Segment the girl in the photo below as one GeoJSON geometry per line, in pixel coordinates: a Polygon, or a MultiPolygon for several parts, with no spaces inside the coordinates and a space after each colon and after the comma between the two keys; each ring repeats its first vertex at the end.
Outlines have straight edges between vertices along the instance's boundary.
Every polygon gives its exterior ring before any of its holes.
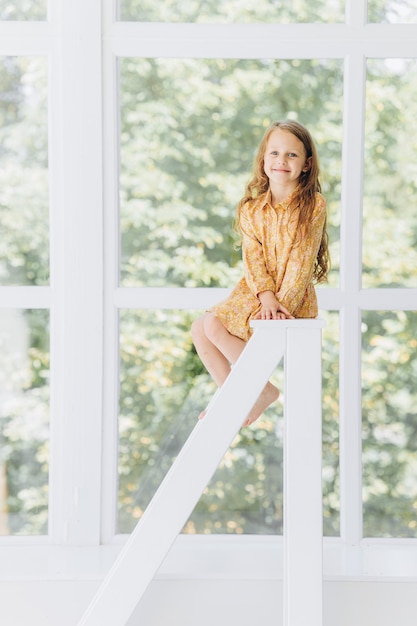
{"type": "MultiPolygon", "coordinates": [[[[325,281],[330,266],[326,227],[326,204],[321,192],[318,158],[312,138],[307,129],[295,120],[274,123],[268,128],[261,142],[255,159],[253,175],[237,208],[236,226],[241,235],[244,276],[227,299],[214,306],[192,324],[192,338],[199,357],[218,386],[222,385],[251,335],[250,320],[313,318],[318,315],[317,301],[313,282],[325,281]]],[[[278,388],[268,382],[249,414],[243,425],[252,424],[279,395],[278,388]]],[[[204,417],[206,410],[198,418],[204,417]]]]}

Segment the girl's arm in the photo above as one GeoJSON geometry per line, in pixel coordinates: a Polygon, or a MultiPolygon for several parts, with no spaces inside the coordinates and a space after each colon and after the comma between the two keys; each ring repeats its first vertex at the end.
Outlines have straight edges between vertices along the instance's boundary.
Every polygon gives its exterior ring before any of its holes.
{"type": "Polygon", "coordinates": [[[255,230],[251,221],[242,209],[240,221],[240,226],[242,234],[242,256],[245,280],[250,290],[254,296],[258,297],[260,293],[270,291],[275,293],[275,282],[268,272],[265,261],[263,246],[257,237],[255,230]]]}
{"type": "Polygon", "coordinates": [[[262,307],[253,319],[282,319],[293,318],[290,312],[278,300],[275,295],[275,282],[268,272],[265,262],[263,246],[256,236],[255,230],[251,221],[245,214],[242,214],[240,224],[243,237],[242,246],[242,250],[245,278],[250,290],[259,300],[262,307]]]}
{"type": "Polygon", "coordinates": [[[278,300],[284,304],[292,313],[296,312],[304,297],[308,286],[311,282],[315,263],[320,245],[326,218],[326,202],[322,196],[318,196],[317,202],[309,235],[303,238],[299,244],[293,247],[286,268],[285,274],[277,295],[278,300]]]}

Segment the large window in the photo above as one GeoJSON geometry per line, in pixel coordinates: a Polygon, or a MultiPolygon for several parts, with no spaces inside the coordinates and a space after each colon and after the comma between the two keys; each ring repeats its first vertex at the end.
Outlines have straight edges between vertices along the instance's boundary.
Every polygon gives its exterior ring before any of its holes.
{"type": "Polygon", "coordinates": [[[416,60],[408,58],[368,59],[367,71],[363,214],[363,285],[367,288],[393,288],[388,310],[363,312],[362,324],[363,338],[363,366],[362,370],[363,406],[364,536],[416,537],[415,513],[417,481],[414,460],[414,433],[417,426],[417,418],[413,379],[416,373],[415,350],[415,311],[402,311],[396,294],[400,288],[415,288],[417,281],[417,194],[416,181],[417,160],[415,92],[417,88],[416,60]]]}
{"type": "MultiPolygon", "coordinates": [[[[414,288],[415,214],[413,207],[414,153],[412,136],[413,118],[414,58],[375,55],[368,59],[355,47],[346,56],[345,39],[337,46],[306,48],[300,31],[264,31],[264,46],[259,46],[257,24],[303,22],[344,21],[344,6],[333,5],[332,17],[326,4],[296,5],[297,17],[281,4],[268,5],[268,18],[264,17],[262,3],[239,14],[239,2],[157,7],[120,1],[118,28],[126,21],[135,22],[138,34],[148,22],[167,22],[164,32],[171,34],[170,47],[156,46],[158,29],[149,25],[149,44],[116,43],[119,100],[114,112],[120,117],[120,144],[118,188],[120,216],[120,253],[119,280],[121,368],[119,434],[118,530],[131,530],[192,425],[214,388],[191,347],[189,324],[205,307],[199,304],[199,288],[212,288],[214,301],[221,298],[219,288],[230,289],[242,271],[239,254],[233,246],[233,217],[263,128],[273,120],[292,116],[308,125],[317,141],[324,177],[324,191],[329,207],[329,225],[333,266],[328,286],[319,287],[320,315],[326,319],[323,347],[323,505],[325,534],[357,542],[363,537],[410,536],[408,517],[413,510],[406,503],[394,524],[389,496],[380,495],[377,514],[372,513],[373,491],[381,481],[381,467],[373,460],[378,446],[368,422],[375,409],[372,383],[385,368],[382,354],[366,348],[368,320],[396,295],[386,288],[414,288]],[[205,41],[195,48],[181,39],[203,22],[216,32],[214,23],[254,24],[252,43],[248,29],[231,31],[246,41],[231,57],[226,31],[215,46],[205,41]],[[191,308],[177,309],[185,289],[195,290],[191,308]],[[171,407],[167,421],[160,417],[167,402],[171,407]],[[385,505],[383,528],[378,517],[385,505]]],[[[280,534],[282,527],[282,411],[279,406],[268,410],[256,430],[239,434],[185,527],[184,533],[280,534]]],[[[394,21],[394,13],[406,15],[395,2],[385,6],[369,3],[369,21],[394,21]]],[[[412,450],[403,462],[396,455],[391,468],[400,482],[412,474],[412,450]]],[[[346,21],[357,25],[366,20],[364,7],[350,5],[346,21]]],[[[401,403],[394,403],[387,432],[404,419],[401,403]]],[[[399,308],[410,309],[412,293],[404,290],[399,308]]],[[[317,39],[324,31],[309,26],[317,39]]]]}
{"type": "MultiPolygon", "coordinates": [[[[309,126],[318,139],[329,207],[334,270],[329,284],[338,284],[343,64],[338,60],[140,59],[130,58],[120,61],[121,146],[120,155],[121,286],[130,287],[230,287],[241,277],[242,269],[233,228],[235,209],[250,171],[256,147],[265,128],[273,120],[296,116],[309,126]]],[[[214,389],[190,342],[190,326],[198,311],[170,314],[161,310],[136,312],[135,321],[123,315],[122,330],[123,367],[121,389],[122,407],[120,423],[121,444],[119,507],[125,529],[128,510],[132,510],[130,529],[144,507],[144,489],[150,498],[185,437],[174,443],[179,433],[189,432],[214,389]]],[[[282,531],[282,449],[278,417],[283,410],[274,406],[256,430],[242,431],[184,531],[194,532],[278,533],[282,531]]],[[[332,458],[331,479],[324,484],[334,486],[334,442],[326,437],[326,456],[332,458]]],[[[325,507],[329,533],[338,528],[336,508],[325,507]]],[[[336,379],[326,378],[326,399],[337,389],[336,379]]],[[[333,402],[325,423],[338,421],[333,402]]],[[[331,324],[329,347],[337,340],[337,326],[331,324]]],[[[338,500],[337,490],[325,495],[328,502],[338,500]]],[[[333,352],[325,358],[338,370],[333,352]]]]}
{"type": "Polygon", "coordinates": [[[273,120],[294,117],[306,124],[317,138],[325,180],[325,192],[329,205],[333,266],[332,284],[338,283],[341,164],[343,63],[339,60],[316,60],[154,59],[121,59],[120,73],[121,143],[120,160],[121,286],[172,287],[229,287],[241,276],[240,253],[236,248],[233,226],[235,210],[251,170],[255,151],[266,126],[273,120]]]}
{"type": "MultiPolygon", "coordinates": [[[[0,248],[0,284],[4,286],[40,286],[49,284],[49,226],[47,62],[43,56],[0,56],[0,217],[2,234],[0,248]]],[[[49,413],[49,312],[45,310],[5,308],[0,310],[0,458],[1,468],[0,513],[1,517],[0,534],[44,534],[48,529],[49,413]]],[[[2,302],[7,308],[7,299],[2,302]]]]}
{"type": "MultiPolygon", "coordinates": [[[[121,318],[121,402],[119,458],[119,532],[131,532],[196,422],[196,417],[207,404],[216,389],[191,347],[189,327],[197,311],[124,311],[121,318]]],[[[269,408],[255,429],[243,429],[236,438],[184,529],[186,533],[282,534],[282,427],[282,405],[269,408]]],[[[337,388],[338,352],[338,315],[328,313],[324,342],[324,413],[323,428],[324,450],[324,515],[326,534],[337,535],[339,531],[338,456],[338,392],[337,388]]],[[[282,372],[278,370],[274,376],[276,384],[283,390],[282,372]]]]}
{"type": "MultiPolygon", "coordinates": [[[[117,545],[130,533],[215,389],[195,353],[190,338],[191,320],[227,294],[243,271],[232,223],[260,137],[271,121],[288,117],[304,122],[316,139],[323,175],[323,191],[328,203],[332,266],[329,283],[318,287],[320,314],[326,322],[323,338],[323,518],[327,546],[359,549],[368,542],[416,537],[415,397],[417,200],[416,182],[416,12],[413,2],[274,1],[176,2],[54,0],[10,2],[0,0],[0,531],[0,544],[117,545]]],[[[187,522],[181,540],[193,542],[193,534],[210,535],[214,545],[221,545],[217,534],[244,535],[279,535],[282,531],[282,459],[283,405],[281,399],[253,427],[240,431],[187,522]]],[[[272,375],[284,390],[282,367],[272,375]]]]}
{"type": "MultiPolygon", "coordinates": [[[[17,542],[21,545],[97,542],[100,533],[99,522],[93,513],[99,508],[100,474],[94,470],[100,460],[102,331],[102,266],[92,259],[101,259],[102,236],[101,175],[101,149],[95,132],[100,127],[101,94],[91,77],[90,62],[97,42],[89,37],[85,57],[79,55],[69,11],[81,9],[74,3],[23,0],[19,2],[0,2],[0,368],[0,545],[17,542]],[[88,121],[87,102],[95,111],[88,121]]],[[[98,16],[85,11],[83,26],[89,29],[98,16]]]]}

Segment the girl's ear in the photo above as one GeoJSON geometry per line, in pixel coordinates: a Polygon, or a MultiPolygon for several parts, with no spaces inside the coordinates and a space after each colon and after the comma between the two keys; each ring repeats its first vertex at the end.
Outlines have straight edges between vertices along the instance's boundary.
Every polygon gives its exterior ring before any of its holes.
{"type": "Polygon", "coordinates": [[[311,167],[312,157],[308,157],[305,163],[302,171],[305,172],[307,172],[311,167]]]}

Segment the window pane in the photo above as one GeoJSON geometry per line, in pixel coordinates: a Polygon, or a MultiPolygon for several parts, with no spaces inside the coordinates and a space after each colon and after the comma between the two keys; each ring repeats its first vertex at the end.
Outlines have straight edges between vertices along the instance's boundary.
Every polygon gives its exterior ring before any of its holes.
{"type": "MultiPolygon", "coordinates": [[[[130,532],[158,487],[196,422],[199,414],[207,405],[216,388],[194,351],[190,337],[190,324],[198,313],[181,311],[124,312],[121,317],[121,338],[120,451],[119,532],[130,532]]],[[[255,429],[245,428],[238,434],[185,527],[185,533],[263,533],[280,532],[282,527],[282,406],[277,404],[267,410],[255,429]]],[[[279,387],[283,389],[282,380],[278,381],[279,387]]]]}
{"type": "Polygon", "coordinates": [[[128,21],[173,22],[211,23],[215,22],[266,23],[323,22],[327,23],[344,21],[345,0],[299,0],[295,3],[282,0],[193,0],[186,2],[179,0],[166,0],[156,3],[151,0],[120,0],[120,19],[128,21]]]}
{"type": "Polygon", "coordinates": [[[342,129],[342,60],[260,60],[142,59],[121,59],[121,165],[120,188],[121,232],[121,282],[123,286],[179,286],[183,287],[232,286],[241,275],[240,251],[236,250],[233,223],[236,208],[250,175],[254,155],[265,129],[273,120],[295,117],[309,127],[316,141],[325,178],[324,194],[329,204],[329,225],[333,270],[330,282],[333,286],[338,282],[340,182],[342,129]]]}
{"type": "Polygon", "coordinates": [[[364,193],[363,260],[363,287],[415,287],[417,279],[417,166],[416,162],[417,144],[417,61],[413,59],[368,60],[364,193]]]}
{"type": "MultiPolygon", "coordinates": [[[[118,532],[131,532],[196,423],[199,413],[206,407],[216,388],[191,346],[190,323],[199,313],[194,311],[124,311],[121,315],[121,370],[119,436],[119,505],[118,532]]],[[[281,400],[268,409],[254,427],[241,429],[183,529],[187,533],[277,534],[282,532],[282,448],[283,408],[281,400]]],[[[338,442],[338,315],[324,314],[327,324],[323,338],[323,373],[324,523],[326,535],[337,535],[339,531],[338,442]]],[[[273,377],[283,396],[282,368],[278,367],[273,377]]]]}
{"type": "Polygon", "coordinates": [[[38,57],[0,57],[0,219],[2,235],[0,239],[0,285],[45,285],[48,281],[49,273],[48,212],[48,142],[47,119],[47,59],[38,57]]]}
{"type": "Polygon", "coordinates": [[[417,520],[416,516],[417,502],[417,391],[416,387],[417,373],[417,312],[378,312],[370,311],[363,314],[363,469],[364,535],[376,537],[417,537],[417,520]]]}
{"type": "Polygon", "coordinates": [[[417,23],[417,5],[415,0],[368,0],[368,8],[369,22],[380,23],[380,22],[397,23],[417,23]]]}
{"type": "Polygon", "coordinates": [[[49,415],[49,314],[45,310],[16,310],[0,309],[0,535],[32,535],[45,534],[47,530],[48,500],[48,437],[49,415]]]}
{"type": "Polygon", "coordinates": [[[185,311],[127,311],[120,312],[120,365],[119,466],[119,509],[118,532],[130,532],[138,520],[195,424],[198,416],[215,390],[214,384],[208,380],[199,359],[192,348],[190,332],[191,323],[198,313],[185,311]]]}
{"type": "Polygon", "coordinates": [[[45,20],[47,16],[47,0],[0,0],[0,20],[45,20]]]}
{"type": "MultiPolygon", "coordinates": [[[[184,529],[186,533],[282,534],[283,528],[283,416],[284,382],[280,366],[270,380],[281,390],[281,401],[268,408],[254,428],[245,428],[240,431],[205,491],[184,529]]],[[[338,313],[320,312],[320,316],[327,323],[323,333],[323,527],[325,536],[338,536],[340,532],[339,467],[338,380],[339,360],[338,351],[338,313]]]]}
{"type": "Polygon", "coordinates": [[[205,490],[184,528],[186,534],[282,534],[283,520],[283,393],[284,387],[282,365],[271,375],[271,380],[280,390],[281,398],[267,409],[257,421],[255,426],[240,430],[205,490]]]}

